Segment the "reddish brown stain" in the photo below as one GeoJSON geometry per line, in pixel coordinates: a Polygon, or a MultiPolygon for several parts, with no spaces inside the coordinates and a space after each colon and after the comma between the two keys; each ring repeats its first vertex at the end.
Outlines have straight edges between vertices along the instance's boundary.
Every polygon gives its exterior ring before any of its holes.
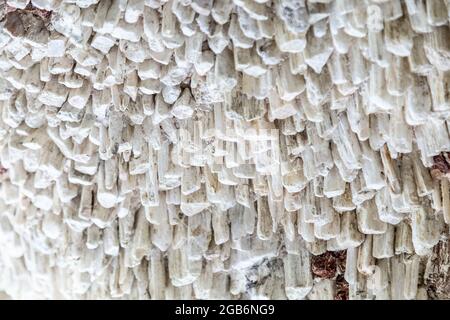
{"type": "Polygon", "coordinates": [[[431,168],[431,175],[435,178],[440,179],[444,176],[450,173],[450,163],[448,162],[448,158],[449,154],[447,153],[445,154],[441,154],[433,157],[433,165],[431,168]]]}
{"type": "Polygon", "coordinates": [[[344,278],[343,273],[345,272],[346,254],[346,250],[341,251],[335,251],[337,252],[328,251],[323,254],[315,256],[312,256],[311,263],[311,269],[315,277],[326,279],[335,279],[336,283],[336,291],[335,300],[348,300],[348,284],[344,278]]]}

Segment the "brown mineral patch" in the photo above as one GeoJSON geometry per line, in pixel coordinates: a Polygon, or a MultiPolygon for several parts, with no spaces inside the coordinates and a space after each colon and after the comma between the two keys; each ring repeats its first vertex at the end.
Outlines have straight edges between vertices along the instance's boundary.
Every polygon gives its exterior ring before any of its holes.
{"type": "Polygon", "coordinates": [[[336,291],[335,300],[348,300],[348,284],[343,275],[345,271],[346,255],[346,250],[333,252],[328,251],[323,254],[316,256],[312,256],[311,265],[311,269],[315,277],[327,279],[331,279],[335,278],[336,284],[336,291]]]}
{"type": "Polygon", "coordinates": [[[52,11],[49,11],[41,9],[34,7],[30,2],[24,10],[29,12],[40,17],[45,21],[49,21],[51,17],[52,13],[52,11]]]}
{"type": "Polygon", "coordinates": [[[324,254],[312,257],[312,266],[311,270],[316,277],[328,279],[334,278],[337,270],[335,257],[332,254],[332,252],[326,252],[324,254]]]}
{"type": "Polygon", "coordinates": [[[336,277],[336,272],[341,273],[345,271],[345,267],[346,251],[338,251],[334,252],[328,251],[323,254],[315,256],[312,256],[312,271],[315,276],[321,278],[330,279],[336,277]]]}
{"type": "Polygon", "coordinates": [[[36,8],[30,4],[24,9],[17,9],[4,4],[2,9],[1,20],[4,21],[4,27],[13,37],[26,37],[27,39],[41,43],[47,41],[49,32],[47,27],[50,22],[52,11],[48,11],[36,8]]]}
{"type": "Polygon", "coordinates": [[[450,165],[448,161],[448,152],[447,154],[443,154],[439,155],[433,157],[433,161],[434,163],[430,171],[433,178],[440,179],[444,176],[449,174],[450,172],[450,165]]]}

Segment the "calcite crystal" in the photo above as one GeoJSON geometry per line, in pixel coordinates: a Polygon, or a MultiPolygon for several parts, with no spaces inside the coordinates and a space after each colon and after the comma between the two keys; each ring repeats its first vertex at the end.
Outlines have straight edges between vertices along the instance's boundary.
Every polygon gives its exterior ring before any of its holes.
{"type": "Polygon", "coordinates": [[[0,291],[13,298],[76,299],[417,299],[450,297],[449,262],[450,184],[450,86],[450,0],[18,0],[3,0],[0,5],[0,291]]]}

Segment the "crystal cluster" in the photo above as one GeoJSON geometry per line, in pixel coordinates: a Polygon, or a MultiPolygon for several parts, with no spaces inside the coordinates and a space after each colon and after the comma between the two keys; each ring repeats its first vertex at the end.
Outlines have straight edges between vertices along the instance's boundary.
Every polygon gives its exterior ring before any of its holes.
{"type": "Polygon", "coordinates": [[[450,102],[450,0],[30,0],[7,0],[1,5],[0,46],[0,208],[0,288],[14,298],[107,299],[334,299],[339,277],[345,284],[349,299],[427,299],[427,276],[432,272],[433,247],[447,239],[450,216],[450,186],[443,166],[448,169],[450,102]],[[335,267],[332,274],[318,270],[313,261],[333,251],[344,255],[342,266],[335,267]]]}

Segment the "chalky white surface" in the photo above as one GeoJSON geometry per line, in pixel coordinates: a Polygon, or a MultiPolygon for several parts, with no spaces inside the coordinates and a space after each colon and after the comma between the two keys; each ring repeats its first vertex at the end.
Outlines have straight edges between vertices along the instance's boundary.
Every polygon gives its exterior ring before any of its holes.
{"type": "MultiPolygon", "coordinates": [[[[449,126],[450,106],[450,1],[438,0],[168,0],[31,0],[33,7],[53,11],[48,25],[37,31],[29,26],[19,35],[2,21],[0,28],[0,162],[7,171],[2,174],[0,193],[0,288],[13,298],[105,299],[114,298],[147,299],[333,299],[336,280],[313,277],[310,265],[311,257],[328,251],[347,250],[345,278],[349,285],[349,299],[425,299],[426,263],[433,247],[448,235],[450,205],[448,180],[432,178],[429,171],[435,156],[450,150],[449,126]]],[[[8,11],[25,8],[29,0],[7,0],[8,11]]]]}

